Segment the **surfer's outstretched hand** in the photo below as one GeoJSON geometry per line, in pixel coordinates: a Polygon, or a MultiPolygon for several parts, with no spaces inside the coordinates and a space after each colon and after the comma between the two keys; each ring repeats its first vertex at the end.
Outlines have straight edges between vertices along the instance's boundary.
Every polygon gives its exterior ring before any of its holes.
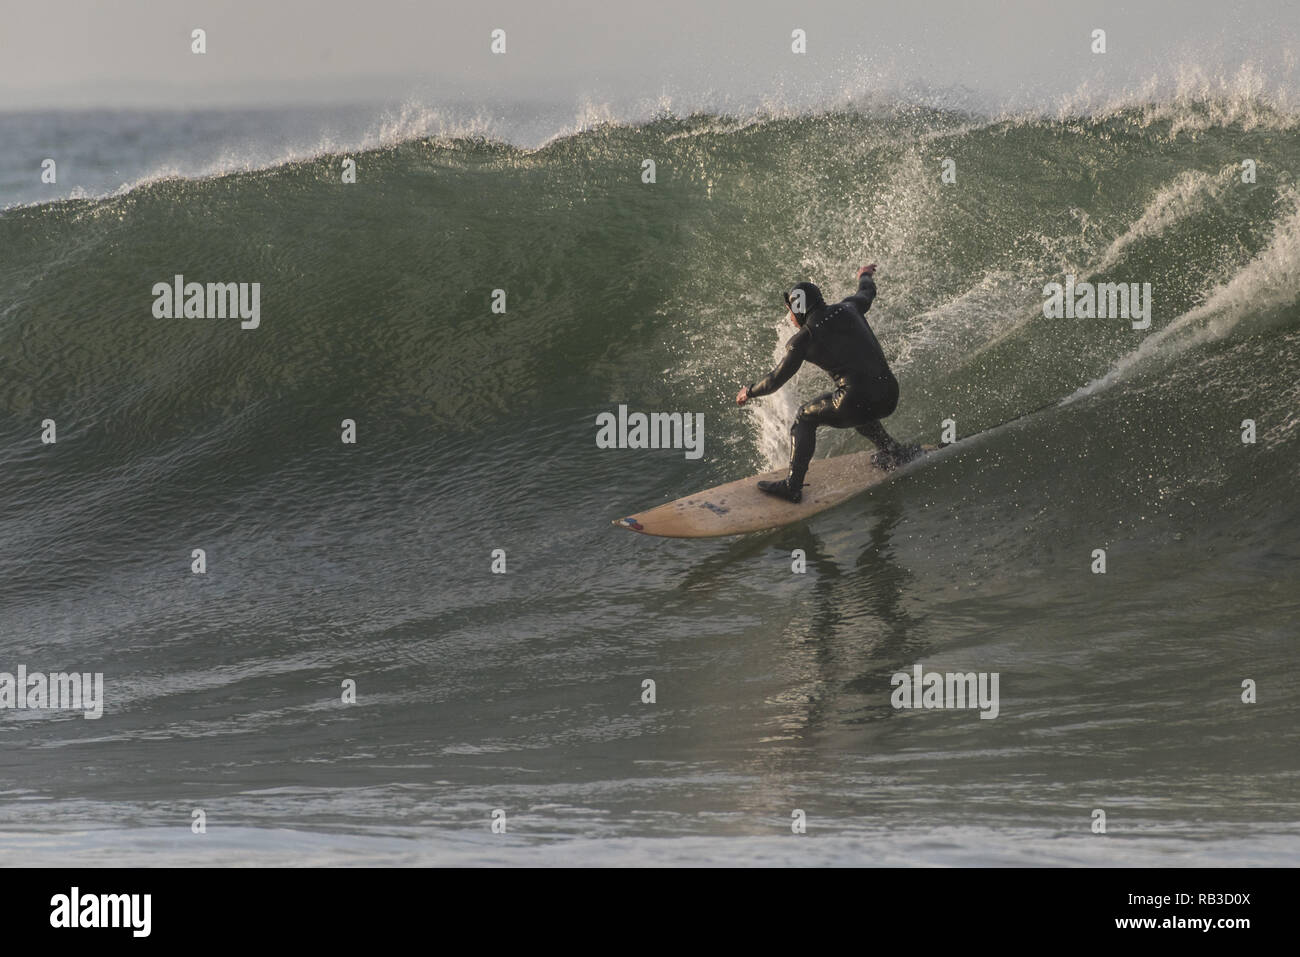
{"type": "Polygon", "coordinates": [[[743,386],[738,393],[736,399],[737,405],[744,405],[749,398],[749,386],[743,386]]]}
{"type": "Polygon", "coordinates": [[[857,277],[860,279],[864,274],[873,276],[877,268],[877,264],[873,263],[862,267],[858,270],[857,277]]]}

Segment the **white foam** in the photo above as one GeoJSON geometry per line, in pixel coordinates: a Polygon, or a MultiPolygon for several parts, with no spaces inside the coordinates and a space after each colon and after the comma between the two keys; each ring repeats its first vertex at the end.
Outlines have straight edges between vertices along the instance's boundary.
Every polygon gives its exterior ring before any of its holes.
{"type": "Polygon", "coordinates": [[[1157,358],[1166,359],[1208,341],[1225,337],[1245,320],[1300,299],[1300,193],[1288,188],[1282,195],[1290,210],[1278,223],[1267,247],[1228,280],[1212,289],[1204,302],[1175,319],[1162,329],[1147,336],[1136,349],[1119,359],[1108,373],[1079,389],[1061,402],[1067,404],[1109,388],[1149,360],[1157,358]]]}
{"type": "MultiPolygon", "coordinates": [[[[779,468],[788,464],[790,453],[789,429],[799,409],[799,379],[803,378],[803,369],[778,392],[753,401],[750,405],[750,419],[757,431],[757,442],[760,453],[768,468],[779,468]]],[[[776,337],[772,352],[772,368],[776,366],[785,355],[785,344],[796,330],[783,315],[777,322],[775,332],[776,337]]]]}
{"type": "MultiPolygon", "coordinates": [[[[1168,139],[1187,132],[1197,132],[1216,127],[1238,126],[1245,130],[1263,129],[1286,130],[1300,125],[1300,104],[1297,100],[1292,64],[1280,76],[1275,70],[1271,81],[1262,68],[1248,61],[1231,70],[1215,70],[1198,63],[1181,63],[1169,71],[1151,73],[1146,80],[1119,91],[1097,93],[1087,81],[1057,102],[1056,120],[1063,121],[1083,116],[1097,121],[1129,115],[1142,127],[1169,122],[1168,139]]],[[[1031,120],[1042,115],[1031,111],[1019,118],[1031,120]]]]}
{"type": "Polygon", "coordinates": [[[655,96],[617,102],[586,96],[567,112],[558,106],[530,114],[525,106],[516,107],[513,117],[487,105],[431,105],[413,99],[395,109],[383,110],[364,134],[343,137],[324,134],[291,147],[254,145],[228,150],[213,160],[191,163],[166,161],[103,195],[117,195],[167,179],[202,179],[311,161],[327,155],[388,148],[413,140],[485,139],[532,151],[605,125],[638,125],[655,119],[707,114],[717,117],[721,125],[685,133],[722,132],[766,122],[841,113],[893,118],[927,111],[948,116],[952,123],[917,133],[919,141],[962,134],[1005,123],[1028,124],[1088,118],[1105,119],[1122,115],[1144,127],[1168,121],[1168,138],[1214,127],[1284,130],[1300,127],[1300,108],[1291,74],[1270,77],[1249,62],[1230,73],[1214,73],[1199,65],[1178,67],[1118,94],[1097,95],[1086,82],[1056,105],[995,103],[963,88],[929,88],[919,83],[890,80],[889,70],[851,71],[835,91],[810,99],[809,93],[780,86],[751,101],[706,90],[671,95],[666,88],[655,96]]]}
{"type": "Polygon", "coordinates": [[[1085,278],[1101,272],[1116,262],[1127,248],[1135,242],[1157,236],[1205,208],[1209,201],[1222,195],[1232,182],[1236,167],[1228,166],[1213,175],[1197,170],[1188,170],[1181,173],[1169,184],[1160,188],[1144,209],[1139,218],[1114,240],[1085,278]]]}

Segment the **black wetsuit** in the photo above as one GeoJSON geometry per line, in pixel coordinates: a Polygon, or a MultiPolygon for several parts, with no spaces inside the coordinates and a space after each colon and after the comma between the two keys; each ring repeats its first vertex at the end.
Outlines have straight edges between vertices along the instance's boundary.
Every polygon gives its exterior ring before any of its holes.
{"type": "Polygon", "coordinates": [[[790,429],[792,440],[789,486],[795,490],[801,486],[815,448],[816,427],[854,428],[886,452],[899,448],[878,421],[895,412],[900,390],[875,336],[864,318],[877,292],[871,275],[862,275],[857,293],[833,305],[813,304],[802,327],[788,342],[784,359],[768,376],[748,388],[751,398],[771,394],[783,386],[806,360],[831,374],[837,388],[803,405],[790,429]]]}

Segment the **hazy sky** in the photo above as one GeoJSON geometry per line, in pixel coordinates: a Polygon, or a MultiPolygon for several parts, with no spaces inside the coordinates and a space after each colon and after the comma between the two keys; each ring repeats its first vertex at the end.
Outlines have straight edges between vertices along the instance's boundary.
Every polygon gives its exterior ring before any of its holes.
{"type": "Polygon", "coordinates": [[[483,98],[624,101],[672,95],[676,101],[825,99],[826,94],[894,87],[969,88],[998,101],[1047,105],[1053,97],[1080,89],[1103,94],[1197,66],[1215,73],[1251,61],[1272,88],[1295,88],[1299,7],[1296,0],[1134,0],[1130,2],[1019,2],[912,0],[904,4],[855,0],[643,0],[526,0],[463,2],[428,0],[4,0],[0,39],[0,109],[265,104],[419,99],[427,102],[483,98]],[[1093,28],[1107,30],[1108,53],[1097,57],[1088,50],[1093,28]],[[190,53],[190,33],[196,26],[207,30],[207,54],[190,53]],[[791,30],[807,30],[808,55],[791,54],[791,30]],[[507,30],[507,54],[489,53],[490,31],[507,30]]]}

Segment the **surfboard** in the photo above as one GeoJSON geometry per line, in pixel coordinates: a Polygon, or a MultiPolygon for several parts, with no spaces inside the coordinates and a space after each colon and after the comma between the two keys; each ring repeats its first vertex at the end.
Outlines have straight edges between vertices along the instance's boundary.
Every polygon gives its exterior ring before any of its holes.
{"type": "Polygon", "coordinates": [[[897,470],[887,471],[872,465],[870,451],[816,460],[810,463],[800,504],[791,503],[759,491],[756,483],[760,480],[778,480],[787,474],[785,467],[707,489],[630,516],[614,520],[612,524],[644,534],[664,537],[693,538],[728,536],[775,528],[808,518],[842,503],[914,467],[939,447],[926,444],[923,455],[897,470]]]}

